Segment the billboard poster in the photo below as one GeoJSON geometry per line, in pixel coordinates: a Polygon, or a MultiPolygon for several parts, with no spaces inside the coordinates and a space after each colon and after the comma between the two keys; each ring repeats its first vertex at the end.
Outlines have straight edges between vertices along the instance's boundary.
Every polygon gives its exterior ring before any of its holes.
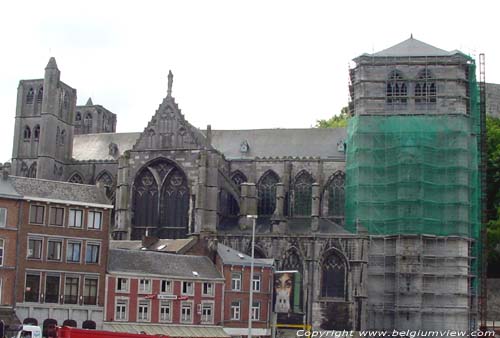
{"type": "Polygon", "coordinates": [[[277,324],[279,325],[283,324],[300,325],[304,323],[304,316],[302,302],[302,282],[300,272],[293,270],[291,271],[275,271],[274,276],[273,305],[273,310],[277,315],[277,324]]]}

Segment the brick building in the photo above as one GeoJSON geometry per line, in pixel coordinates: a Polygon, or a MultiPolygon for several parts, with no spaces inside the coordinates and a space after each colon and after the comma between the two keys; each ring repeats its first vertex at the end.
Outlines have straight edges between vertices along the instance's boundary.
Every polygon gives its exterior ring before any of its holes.
{"type": "MultiPolygon", "coordinates": [[[[224,277],[225,283],[223,324],[225,332],[233,337],[248,336],[249,297],[251,274],[251,257],[222,244],[218,244],[216,263],[217,267],[224,277]]],[[[254,274],[252,282],[253,291],[252,312],[252,334],[258,336],[271,336],[271,314],[274,259],[255,259],[254,264],[254,274]]]]}
{"type": "Polygon", "coordinates": [[[11,176],[4,177],[2,185],[8,186],[20,195],[18,203],[13,199],[9,200],[12,210],[9,220],[17,229],[17,245],[15,249],[11,247],[13,243],[9,240],[6,262],[16,260],[17,274],[12,284],[16,290],[14,304],[18,318],[22,320],[29,318],[41,325],[49,318],[62,325],[68,319],[80,327],[84,324],[101,326],[104,306],[104,284],[106,268],[110,219],[112,206],[106,197],[104,189],[95,186],[11,176]],[[18,207],[14,208],[16,202],[18,207]]]}
{"type": "Polygon", "coordinates": [[[173,337],[182,336],[213,337],[228,337],[221,328],[223,304],[224,280],[208,257],[194,256],[144,250],[126,249],[110,249],[108,259],[107,294],[104,329],[121,332],[138,332],[143,331],[151,334],[162,333],[173,337]]]}

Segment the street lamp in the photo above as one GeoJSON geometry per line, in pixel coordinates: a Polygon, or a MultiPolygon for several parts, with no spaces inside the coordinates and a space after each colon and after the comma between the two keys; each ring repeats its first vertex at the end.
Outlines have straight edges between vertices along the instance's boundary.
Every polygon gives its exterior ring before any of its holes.
{"type": "Polygon", "coordinates": [[[248,321],[248,338],[252,338],[252,322],[253,288],[254,266],[254,258],[255,236],[255,232],[257,215],[247,215],[247,219],[252,219],[252,232],[251,257],[250,280],[249,304],[248,321]]]}

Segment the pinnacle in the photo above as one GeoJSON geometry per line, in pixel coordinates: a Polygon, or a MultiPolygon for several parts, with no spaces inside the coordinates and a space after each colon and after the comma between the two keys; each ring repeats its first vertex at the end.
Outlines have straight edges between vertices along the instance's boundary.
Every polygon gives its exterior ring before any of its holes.
{"type": "Polygon", "coordinates": [[[92,100],[90,96],[89,99],[87,101],[86,106],[90,106],[94,105],[92,100]]]}
{"type": "Polygon", "coordinates": [[[47,63],[46,69],[58,69],[56,61],[57,60],[53,57],[52,56],[49,60],[48,65],[47,63]]]}

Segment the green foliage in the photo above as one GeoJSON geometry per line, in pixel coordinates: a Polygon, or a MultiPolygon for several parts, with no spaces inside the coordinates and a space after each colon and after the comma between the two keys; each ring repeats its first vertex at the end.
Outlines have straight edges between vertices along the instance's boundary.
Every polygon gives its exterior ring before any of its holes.
{"type": "Polygon", "coordinates": [[[349,111],[347,106],[346,106],[341,109],[341,111],[339,115],[335,115],[329,119],[325,120],[326,119],[318,120],[316,122],[316,126],[314,127],[321,128],[336,128],[347,127],[348,120],[349,116],[349,111]]]}
{"type": "Polygon", "coordinates": [[[488,166],[487,173],[487,195],[488,201],[487,205],[488,219],[487,228],[488,244],[487,248],[488,262],[488,277],[500,277],[500,192],[500,118],[487,117],[486,125],[487,129],[488,166]]]}

